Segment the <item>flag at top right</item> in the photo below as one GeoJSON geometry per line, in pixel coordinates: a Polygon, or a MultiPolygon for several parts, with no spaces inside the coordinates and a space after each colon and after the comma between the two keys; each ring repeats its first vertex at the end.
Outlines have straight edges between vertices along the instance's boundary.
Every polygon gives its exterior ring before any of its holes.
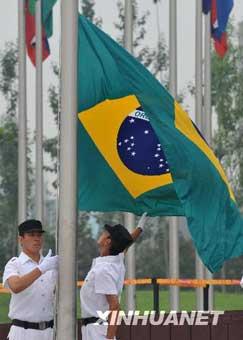
{"type": "Polygon", "coordinates": [[[234,5],[233,0],[203,0],[203,10],[204,14],[208,14],[211,10],[211,33],[214,40],[215,49],[218,55],[223,58],[225,55],[228,49],[227,36],[226,29],[230,13],[234,5]]]}

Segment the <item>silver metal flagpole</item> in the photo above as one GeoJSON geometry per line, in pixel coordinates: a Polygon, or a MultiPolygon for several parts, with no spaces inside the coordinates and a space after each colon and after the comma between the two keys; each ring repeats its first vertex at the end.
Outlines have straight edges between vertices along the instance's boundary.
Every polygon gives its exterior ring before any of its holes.
{"type": "Polygon", "coordinates": [[[37,0],[35,5],[36,33],[36,218],[42,221],[43,219],[43,144],[43,96],[42,71],[42,35],[41,0],[37,0]]]}
{"type": "MultiPolygon", "coordinates": [[[[196,72],[195,78],[196,94],[195,102],[196,120],[197,127],[202,131],[202,72],[202,0],[196,0],[196,40],[195,44],[196,50],[196,68],[195,72],[196,72]]],[[[196,253],[196,279],[203,279],[204,275],[204,267],[198,255],[196,253]]],[[[199,310],[203,310],[203,288],[196,288],[196,292],[197,308],[199,310]]]]}
{"type": "MultiPolygon", "coordinates": [[[[133,51],[133,9],[132,0],[125,0],[125,37],[124,41],[125,43],[125,47],[131,54],[133,51]]],[[[126,257],[126,277],[131,279],[135,278],[136,274],[135,265],[135,244],[129,250],[126,257]]],[[[135,297],[136,291],[135,286],[126,286],[126,307],[127,311],[131,310],[135,310],[136,302],[136,295],[135,297]]],[[[125,225],[131,233],[135,225],[135,219],[134,215],[130,213],[125,213],[125,225]]]]}
{"type": "Polygon", "coordinates": [[[211,18],[210,13],[207,15],[205,15],[205,70],[204,68],[205,76],[205,83],[204,90],[205,88],[204,99],[204,107],[205,111],[204,118],[205,116],[204,129],[204,134],[206,139],[209,144],[212,142],[212,120],[211,99],[211,18]]]}
{"type": "MultiPolygon", "coordinates": [[[[177,96],[177,0],[170,0],[170,17],[169,40],[169,50],[170,66],[169,70],[170,80],[169,85],[170,93],[174,96],[175,100],[177,96]]],[[[170,278],[179,278],[179,244],[178,235],[179,219],[176,217],[171,217],[169,220],[169,272],[170,278]]],[[[170,289],[170,306],[171,310],[179,311],[179,287],[171,286],[170,289]]]]}
{"type": "MultiPolygon", "coordinates": [[[[160,16],[160,0],[154,0],[154,4],[155,4],[157,8],[156,9],[156,18],[157,24],[158,38],[159,43],[161,39],[161,30],[160,25],[161,21],[160,16]]],[[[163,72],[161,69],[160,74],[160,78],[159,76],[161,84],[163,83],[163,72]]]]}
{"type": "MultiPolygon", "coordinates": [[[[242,20],[239,24],[238,33],[239,45],[240,51],[240,55],[242,56],[241,60],[243,60],[243,22],[242,20]]],[[[240,68],[241,66],[241,70],[243,66],[241,62],[240,68]]]]}
{"type": "Polygon", "coordinates": [[[76,245],[77,223],[77,204],[76,200],[77,182],[77,144],[77,54],[78,32],[78,0],[62,0],[61,5],[61,105],[60,150],[60,162],[59,221],[59,238],[58,242],[60,259],[59,270],[58,308],[57,323],[57,340],[76,340],[76,334],[76,245]]]}
{"type": "MultiPolygon", "coordinates": [[[[207,141],[210,145],[212,141],[212,121],[211,98],[211,17],[210,13],[205,16],[205,66],[204,70],[205,74],[204,79],[205,79],[204,90],[205,88],[204,99],[204,111],[205,111],[204,115],[205,119],[204,128],[204,135],[207,141]]],[[[213,310],[214,306],[214,301],[213,286],[210,286],[209,291],[209,310],[213,310]]],[[[212,273],[205,268],[205,275],[206,279],[212,279],[213,277],[212,273]]]]}
{"type": "Polygon", "coordinates": [[[125,0],[125,30],[124,34],[125,40],[125,48],[131,53],[133,53],[133,9],[132,0],[125,0]]]}
{"type": "Polygon", "coordinates": [[[26,30],[25,23],[25,0],[19,0],[18,3],[18,68],[19,72],[18,83],[18,223],[22,222],[26,219],[27,211],[27,150],[26,146],[27,142],[27,122],[26,115],[27,117],[26,92],[26,54],[25,31],[26,30]]]}

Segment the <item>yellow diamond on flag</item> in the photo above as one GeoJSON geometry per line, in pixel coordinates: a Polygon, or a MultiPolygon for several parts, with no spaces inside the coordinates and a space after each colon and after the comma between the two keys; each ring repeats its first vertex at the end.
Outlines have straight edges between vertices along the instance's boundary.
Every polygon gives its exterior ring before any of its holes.
{"type": "Polygon", "coordinates": [[[140,174],[127,167],[122,160],[117,149],[117,139],[121,125],[126,118],[141,105],[135,96],[128,96],[126,97],[113,100],[107,100],[85,111],[79,113],[79,119],[94,143],[106,161],[113,170],[116,175],[134,199],[148,191],[173,183],[172,178],[170,173],[165,173],[157,175],[148,175],[140,174]]]}

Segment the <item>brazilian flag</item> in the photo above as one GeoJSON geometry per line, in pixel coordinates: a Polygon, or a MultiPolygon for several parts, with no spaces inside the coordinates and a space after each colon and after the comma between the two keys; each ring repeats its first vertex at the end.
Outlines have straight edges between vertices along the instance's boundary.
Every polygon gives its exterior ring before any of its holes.
{"type": "Polygon", "coordinates": [[[79,21],[78,108],[78,181],[79,209],[90,211],[127,211],[139,215],[146,211],[151,216],[163,216],[182,215],[187,217],[190,232],[200,257],[206,266],[213,272],[219,270],[225,260],[243,254],[243,224],[237,208],[234,196],[221,165],[207,143],[191,120],[188,115],[160,83],[139,62],[107,35],[81,15],[79,21]]]}

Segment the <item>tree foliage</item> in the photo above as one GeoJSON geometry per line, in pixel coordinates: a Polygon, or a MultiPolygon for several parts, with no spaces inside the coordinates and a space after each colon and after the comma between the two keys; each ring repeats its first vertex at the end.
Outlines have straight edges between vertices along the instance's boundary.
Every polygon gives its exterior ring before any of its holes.
{"type": "Polygon", "coordinates": [[[17,64],[17,51],[15,43],[7,43],[3,51],[0,52],[0,92],[5,101],[5,105],[4,112],[2,112],[0,123],[0,208],[0,237],[1,241],[0,254],[0,267],[2,267],[10,257],[16,254],[17,248],[17,234],[16,230],[17,218],[17,207],[18,209],[17,194],[17,129],[16,116],[17,94],[17,72],[16,68],[17,64]]]}
{"type": "Polygon", "coordinates": [[[90,214],[85,212],[79,214],[78,231],[77,243],[78,275],[78,280],[83,280],[87,274],[91,266],[93,258],[98,257],[98,250],[97,243],[95,239],[92,234],[92,229],[90,223],[90,214]]]}
{"type": "Polygon", "coordinates": [[[225,168],[239,204],[243,206],[243,130],[243,98],[242,94],[243,82],[243,73],[242,48],[239,47],[236,30],[232,24],[229,31],[229,50],[224,59],[220,59],[214,52],[212,58],[212,104],[217,117],[217,130],[215,136],[214,142],[216,153],[225,168]]]}
{"type": "MultiPolygon", "coordinates": [[[[17,99],[18,93],[17,86],[17,45],[11,42],[8,42],[0,53],[0,92],[4,100],[5,105],[1,113],[0,126],[0,213],[0,238],[1,242],[0,253],[0,267],[2,268],[9,258],[17,254],[17,229],[18,203],[18,145],[17,108],[17,99]]],[[[31,182],[30,177],[32,173],[30,159],[28,156],[28,174],[29,184],[27,192],[29,196],[31,182]]]]}
{"type": "MultiPolygon", "coordinates": [[[[160,80],[165,84],[167,84],[168,78],[168,65],[169,61],[168,56],[168,49],[166,45],[165,40],[162,34],[160,34],[156,48],[152,48],[145,43],[147,36],[147,31],[146,27],[148,20],[150,16],[150,12],[146,11],[141,14],[138,8],[137,0],[133,0],[133,53],[136,58],[147,68],[156,76],[160,76],[160,80]]],[[[119,0],[117,1],[118,13],[118,21],[114,24],[119,33],[117,40],[123,47],[125,44],[125,14],[124,1],[119,0]]]]}
{"type": "Polygon", "coordinates": [[[0,238],[1,242],[0,253],[0,268],[2,268],[9,258],[13,256],[17,253],[17,231],[16,227],[17,223],[17,210],[18,206],[17,197],[17,135],[17,128],[16,123],[13,117],[6,116],[0,123],[0,146],[1,144],[0,153],[0,238]]]}
{"type": "Polygon", "coordinates": [[[0,54],[0,68],[1,66],[0,75],[0,91],[4,97],[6,105],[6,115],[16,116],[17,98],[18,93],[17,88],[17,49],[16,45],[12,42],[7,42],[4,49],[0,54]]]}
{"type": "Polygon", "coordinates": [[[102,18],[96,16],[95,14],[95,10],[94,8],[95,4],[95,0],[81,0],[82,10],[83,15],[99,27],[102,27],[102,18]]]}

